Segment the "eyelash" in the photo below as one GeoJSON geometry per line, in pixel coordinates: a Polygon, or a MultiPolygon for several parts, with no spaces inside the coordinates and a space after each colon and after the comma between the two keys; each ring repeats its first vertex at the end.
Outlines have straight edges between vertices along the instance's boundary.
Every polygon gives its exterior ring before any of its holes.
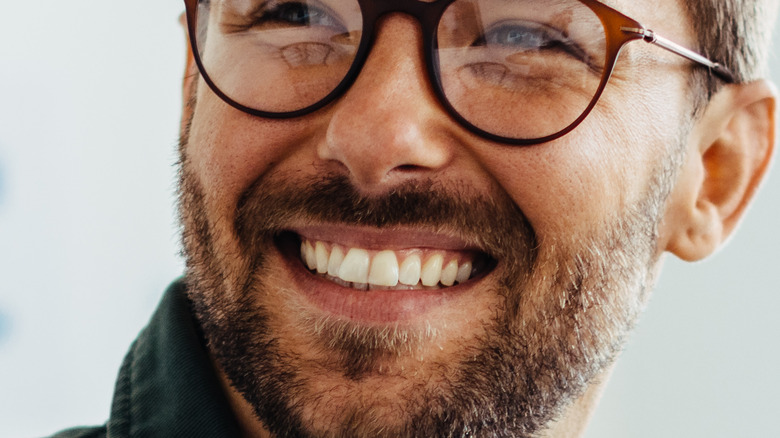
{"type": "MultiPolygon", "coordinates": [[[[543,43],[530,46],[533,48],[551,50],[558,50],[592,67],[594,64],[590,55],[581,47],[564,36],[562,32],[540,23],[530,22],[520,23],[508,21],[504,21],[496,24],[487,29],[483,35],[472,44],[472,46],[487,45],[491,35],[510,30],[514,27],[521,29],[523,33],[533,33],[532,36],[539,39],[543,43]]],[[[510,43],[490,42],[495,45],[510,47],[515,46],[510,43]]]]}
{"type": "Polygon", "coordinates": [[[274,22],[287,24],[291,26],[321,26],[341,28],[345,27],[333,15],[323,7],[316,7],[306,3],[291,1],[289,2],[276,2],[269,8],[262,8],[251,15],[255,17],[253,25],[260,25],[274,22]],[[290,13],[303,15],[303,17],[289,17],[290,13]],[[312,17],[316,18],[313,23],[312,17]]]}

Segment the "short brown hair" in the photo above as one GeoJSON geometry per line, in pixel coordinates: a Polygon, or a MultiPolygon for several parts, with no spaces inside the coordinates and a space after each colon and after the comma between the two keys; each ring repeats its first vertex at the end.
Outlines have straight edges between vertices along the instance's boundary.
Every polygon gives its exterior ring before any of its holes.
{"type": "MultiPolygon", "coordinates": [[[[767,69],[772,27],[780,4],[780,0],[683,0],[683,6],[689,17],[699,46],[698,50],[707,57],[724,65],[732,72],[739,84],[763,77],[767,74],[767,69]]],[[[695,69],[691,79],[691,86],[694,102],[694,114],[698,114],[723,83],[703,69],[695,69]]]]}

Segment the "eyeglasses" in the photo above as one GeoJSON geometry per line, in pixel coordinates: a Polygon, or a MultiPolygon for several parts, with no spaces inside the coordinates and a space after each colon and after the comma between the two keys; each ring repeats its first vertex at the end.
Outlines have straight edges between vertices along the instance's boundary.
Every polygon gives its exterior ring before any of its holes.
{"type": "Polygon", "coordinates": [[[378,0],[185,0],[190,43],[201,75],[213,92],[233,107],[258,117],[289,118],[305,115],[326,106],[345,92],[357,77],[369,53],[379,17],[389,12],[400,12],[412,15],[421,23],[424,54],[428,76],[435,94],[452,117],[472,132],[492,140],[517,145],[537,144],[555,139],[573,130],[592,110],[606,86],[622,47],[630,41],[644,40],[704,66],[723,81],[734,82],[732,74],[725,67],[657,35],[634,20],[595,0],[378,0]]]}

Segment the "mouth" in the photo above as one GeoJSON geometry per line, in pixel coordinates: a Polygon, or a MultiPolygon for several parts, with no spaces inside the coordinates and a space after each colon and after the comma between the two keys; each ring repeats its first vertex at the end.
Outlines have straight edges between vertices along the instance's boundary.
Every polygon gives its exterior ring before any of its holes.
{"type": "Polygon", "coordinates": [[[276,238],[277,245],[301,290],[316,304],[333,313],[353,319],[383,322],[403,320],[426,312],[435,306],[459,296],[477,284],[495,268],[497,262],[485,252],[458,239],[434,234],[407,230],[375,231],[356,230],[323,226],[292,230],[281,233],[276,238]]]}

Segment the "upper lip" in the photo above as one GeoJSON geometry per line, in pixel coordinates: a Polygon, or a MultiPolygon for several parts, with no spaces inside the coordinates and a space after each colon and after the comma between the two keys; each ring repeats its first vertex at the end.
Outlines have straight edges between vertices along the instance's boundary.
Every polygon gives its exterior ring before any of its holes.
{"type": "Polygon", "coordinates": [[[367,249],[385,249],[398,250],[412,248],[426,248],[459,251],[475,251],[484,252],[475,241],[477,239],[468,239],[443,230],[429,230],[407,227],[400,227],[376,228],[343,224],[318,224],[290,228],[291,231],[306,239],[330,242],[349,247],[357,247],[367,249]]]}

